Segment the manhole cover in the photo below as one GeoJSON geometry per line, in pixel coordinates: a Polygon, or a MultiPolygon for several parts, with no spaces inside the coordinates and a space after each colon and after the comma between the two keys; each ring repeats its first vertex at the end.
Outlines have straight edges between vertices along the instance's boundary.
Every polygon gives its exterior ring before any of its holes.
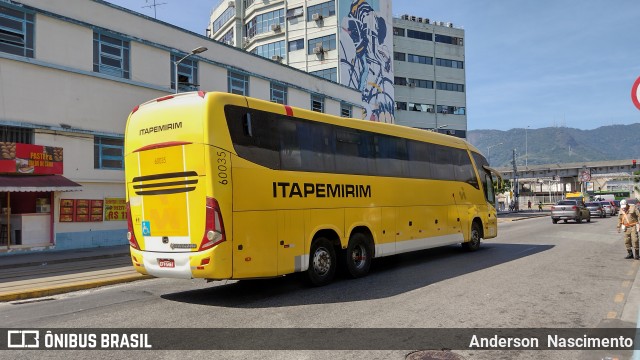
{"type": "Polygon", "coordinates": [[[424,350],[422,351],[418,351],[411,353],[406,356],[406,360],[466,360],[462,356],[454,353],[448,350],[424,350]]]}

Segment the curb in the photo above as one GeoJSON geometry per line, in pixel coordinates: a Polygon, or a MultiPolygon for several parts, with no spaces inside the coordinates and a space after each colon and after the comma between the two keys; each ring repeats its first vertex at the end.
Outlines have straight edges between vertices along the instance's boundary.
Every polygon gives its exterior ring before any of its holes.
{"type": "Polygon", "coordinates": [[[17,291],[4,293],[0,293],[0,302],[6,302],[18,300],[22,300],[61,294],[76,291],[123,283],[125,283],[153,278],[153,276],[139,274],[134,274],[119,276],[96,281],[79,282],[57,286],[36,288],[24,291],[17,291]]]}

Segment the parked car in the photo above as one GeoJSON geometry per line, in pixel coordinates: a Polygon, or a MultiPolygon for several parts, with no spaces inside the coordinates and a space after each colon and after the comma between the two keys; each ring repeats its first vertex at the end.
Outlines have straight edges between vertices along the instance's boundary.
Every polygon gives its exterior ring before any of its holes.
{"type": "Polygon", "coordinates": [[[580,200],[571,200],[565,199],[559,201],[551,207],[551,218],[553,223],[556,224],[559,220],[563,220],[565,223],[569,220],[573,220],[580,224],[584,220],[590,222],[591,218],[589,210],[585,207],[583,202],[580,200]]]}
{"type": "Polygon", "coordinates": [[[603,207],[605,209],[607,217],[608,216],[614,216],[614,210],[612,206],[609,201],[600,201],[600,203],[603,207]]]}
{"type": "Polygon", "coordinates": [[[584,205],[588,208],[591,216],[591,217],[595,217],[594,216],[603,218],[606,217],[606,213],[601,203],[599,202],[589,202],[584,205]]]}

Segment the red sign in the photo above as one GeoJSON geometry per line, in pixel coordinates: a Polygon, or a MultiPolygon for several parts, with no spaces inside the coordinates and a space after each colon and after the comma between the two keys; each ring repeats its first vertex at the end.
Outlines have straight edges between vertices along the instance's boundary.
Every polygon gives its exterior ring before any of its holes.
{"type": "Polygon", "coordinates": [[[634,83],[632,87],[631,93],[631,97],[633,102],[636,107],[640,110],[640,93],[639,89],[640,85],[640,76],[634,83]]]}
{"type": "Polygon", "coordinates": [[[63,174],[63,149],[58,147],[52,147],[18,143],[0,142],[0,173],[42,174],[63,174]]]}

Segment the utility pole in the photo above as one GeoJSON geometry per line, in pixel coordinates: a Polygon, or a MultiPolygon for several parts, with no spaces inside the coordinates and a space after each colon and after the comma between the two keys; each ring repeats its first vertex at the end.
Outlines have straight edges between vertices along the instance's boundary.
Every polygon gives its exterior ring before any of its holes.
{"type": "Polygon", "coordinates": [[[519,194],[518,177],[517,172],[516,153],[516,149],[513,149],[513,157],[512,162],[514,177],[514,187],[515,207],[515,212],[519,211],[519,194]]]}

